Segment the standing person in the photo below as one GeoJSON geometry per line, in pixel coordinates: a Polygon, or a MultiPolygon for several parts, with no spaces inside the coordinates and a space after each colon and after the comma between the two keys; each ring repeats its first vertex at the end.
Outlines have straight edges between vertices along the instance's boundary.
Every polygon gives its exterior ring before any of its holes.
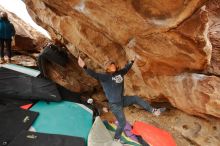
{"type": "Polygon", "coordinates": [[[131,60],[123,69],[118,70],[114,61],[108,60],[105,64],[106,73],[97,73],[90,69],[86,66],[84,61],[79,57],[78,62],[79,66],[85,70],[85,72],[94,78],[100,81],[103,88],[106,96],[109,102],[109,105],[110,109],[115,116],[119,123],[118,128],[117,126],[116,132],[114,138],[115,140],[120,142],[123,143],[123,142],[120,138],[126,124],[126,119],[123,111],[123,107],[129,106],[133,104],[136,104],[142,107],[147,111],[157,116],[159,116],[164,110],[165,112],[165,108],[154,108],[147,102],[141,99],[140,97],[136,96],[125,96],[123,95],[124,89],[124,77],[130,69],[134,63],[135,59],[131,60]]]}
{"type": "Polygon", "coordinates": [[[0,15],[0,43],[1,53],[1,57],[0,62],[1,64],[5,62],[4,55],[4,49],[6,45],[8,59],[7,62],[10,63],[11,61],[12,53],[11,49],[12,37],[15,36],[15,30],[13,24],[9,21],[8,16],[6,12],[1,12],[0,15]]]}

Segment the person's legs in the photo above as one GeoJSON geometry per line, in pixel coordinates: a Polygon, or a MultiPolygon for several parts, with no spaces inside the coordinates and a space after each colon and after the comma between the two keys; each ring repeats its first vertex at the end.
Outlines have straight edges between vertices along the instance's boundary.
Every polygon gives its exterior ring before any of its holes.
{"type": "Polygon", "coordinates": [[[126,124],[126,121],[125,116],[123,111],[123,107],[121,103],[113,104],[109,103],[109,106],[112,112],[115,116],[118,121],[118,125],[116,130],[114,138],[116,139],[120,139],[121,137],[121,135],[123,131],[126,124]]]}
{"type": "Polygon", "coordinates": [[[133,104],[136,104],[142,107],[149,112],[152,113],[152,112],[154,108],[146,101],[145,101],[139,97],[137,96],[125,96],[121,97],[123,98],[123,105],[124,107],[129,106],[133,104]]]}
{"type": "Polygon", "coordinates": [[[7,39],[5,40],[7,52],[8,60],[9,64],[11,61],[12,54],[11,47],[12,40],[11,39],[7,39]]]}
{"type": "Polygon", "coordinates": [[[164,108],[154,108],[146,101],[145,101],[139,97],[137,96],[123,96],[123,105],[124,107],[134,104],[136,104],[142,107],[149,112],[157,116],[158,116],[167,109],[163,107],[164,108]]]}
{"type": "Polygon", "coordinates": [[[4,40],[2,39],[0,39],[0,44],[1,54],[0,63],[4,63],[4,40]]]}

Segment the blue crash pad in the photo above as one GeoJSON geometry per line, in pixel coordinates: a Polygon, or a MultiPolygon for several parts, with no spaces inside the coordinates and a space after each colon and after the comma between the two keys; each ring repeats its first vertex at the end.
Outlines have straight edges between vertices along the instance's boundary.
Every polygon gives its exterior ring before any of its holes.
{"type": "Polygon", "coordinates": [[[37,119],[32,126],[33,129],[37,132],[47,133],[52,134],[59,134],[73,136],[81,137],[85,139],[87,142],[87,138],[92,125],[93,114],[92,111],[85,106],[84,105],[66,101],[58,102],[46,102],[40,101],[31,108],[31,111],[35,111],[40,113],[37,119]]]}

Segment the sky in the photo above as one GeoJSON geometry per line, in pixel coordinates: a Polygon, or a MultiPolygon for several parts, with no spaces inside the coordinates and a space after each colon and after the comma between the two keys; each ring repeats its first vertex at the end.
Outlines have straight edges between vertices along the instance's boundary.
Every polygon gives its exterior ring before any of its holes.
{"type": "Polygon", "coordinates": [[[27,11],[26,6],[22,0],[0,0],[0,6],[1,6],[7,10],[14,13],[15,14],[19,17],[24,21],[29,24],[38,31],[40,32],[47,37],[50,38],[50,36],[46,30],[45,30],[34,22],[30,16],[27,11]]]}

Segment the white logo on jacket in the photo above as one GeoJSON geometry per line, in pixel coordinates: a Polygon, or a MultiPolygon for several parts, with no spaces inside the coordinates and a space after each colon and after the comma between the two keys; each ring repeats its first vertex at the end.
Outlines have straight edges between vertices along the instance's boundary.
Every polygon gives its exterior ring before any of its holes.
{"type": "Polygon", "coordinates": [[[123,79],[121,75],[116,75],[118,76],[112,77],[112,80],[115,80],[116,83],[122,83],[123,81],[123,79]]]}

